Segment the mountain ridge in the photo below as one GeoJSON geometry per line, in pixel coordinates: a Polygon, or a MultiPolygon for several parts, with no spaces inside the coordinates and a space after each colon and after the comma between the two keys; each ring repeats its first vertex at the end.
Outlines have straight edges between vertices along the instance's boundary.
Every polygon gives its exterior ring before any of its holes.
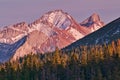
{"type": "MultiPolygon", "coordinates": [[[[18,48],[14,54],[13,59],[15,59],[19,57],[23,57],[23,56],[28,54],[32,52],[35,53],[42,53],[51,52],[55,50],[57,46],[60,50],[61,49],[81,38],[82,38],[96,30],[91,30],[88,28],[79,24],[79,23],[72,18],[72,16],[65,12],[61,10],[53,10],[55,11],[50,11],[46,13],[41,17],[33,22],[34,23],[28,24],[24,22],[18,23],[14,25],[10,26],[2,31],[0,31],[0,42],[7,43],[11,44],[16,42],[21,39],[25,36],[27,36],[26,40],[23,45],[18,48]],[[3,40],[3,41],[1,40],[2,38],[3,40]]],[[[102,27],[102,23],[99,27],[100,28],[102,27]]],[[[97,26],[91,25],[95,27],[97,26]]]]}

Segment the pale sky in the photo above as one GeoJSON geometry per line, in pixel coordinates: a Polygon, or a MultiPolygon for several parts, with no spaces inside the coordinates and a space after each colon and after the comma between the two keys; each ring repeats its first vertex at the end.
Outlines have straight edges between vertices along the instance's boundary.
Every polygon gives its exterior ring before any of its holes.
{"type": "Polygon", "coordinates": [[[65,12],[69,13],[76,21],[80,23],[81,22],[90,16],[90,15],[94,13],[98,13],[103,21],[106,23],[110,22],[111,21],[120,17],[120,0],[0,0],[0,27],[8,26],[9,25],[14,24],[25,21],[25,22],[30,23],[39,18],[45,13],[52,10],[62,9],[65,12]]]}

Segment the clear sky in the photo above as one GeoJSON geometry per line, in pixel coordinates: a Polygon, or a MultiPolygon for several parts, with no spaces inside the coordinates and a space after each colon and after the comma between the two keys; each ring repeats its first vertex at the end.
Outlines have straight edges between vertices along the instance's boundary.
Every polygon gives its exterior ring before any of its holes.
{"type": "Polygon", "coordinates": [[[120,17],[120,0],[0,0],[0,27],[1,27],[25,21],[25,22],[30,23],[39,18],[45,13],[52,10],[61,9],[66,12],[67,12],[71,15],[78,21],[76,22],[81,22],[92,14],[94,13],[98,13],[103,21],[106,23],[107,23],[119,17],[120,17]]]}

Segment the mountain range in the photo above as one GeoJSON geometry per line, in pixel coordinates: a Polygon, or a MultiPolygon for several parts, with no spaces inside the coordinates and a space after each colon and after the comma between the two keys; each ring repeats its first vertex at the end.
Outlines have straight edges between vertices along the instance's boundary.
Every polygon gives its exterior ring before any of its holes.
{"type": "Polygon", "coordinates": [[[50,11],[46,13],[40,18],[29,24],[28,24],[25,22],[23,22],[8,26],[5,27],[0,30],[0,62],[4,62],[9,60],[12,57],[14,60],[20,57],[22,57],[30,53],[41,53],[41,54],[54,51],[56,48],[57,47],[60,49],[64,48],[82,38],[90,34],[103,27],[104,26],[104,22],[100,20],[100,19],[99,15],[95,13],[93,14],[88,18],[84,21],[80,23],[76,21],[75,20],[72,16],[67,13],[62,11],[63,10],[53,10],[55,11],[50,11]]]}

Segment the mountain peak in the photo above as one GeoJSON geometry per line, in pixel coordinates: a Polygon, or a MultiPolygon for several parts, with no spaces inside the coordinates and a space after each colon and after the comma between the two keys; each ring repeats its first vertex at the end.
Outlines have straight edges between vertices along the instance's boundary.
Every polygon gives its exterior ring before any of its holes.
{"type": "Polygon", "coordinates": [[[47,14],[55,12],[53,13],[57,12],[60,12],[64,14],[65,12],[63,10],[59,9],[55,10],[53,10],[46,13],[47,14]]]}
{"type": "Polygon", "coordinates": [[[97,13],[93,13],[92,15],[81,23],[79,24],[88,28],[93,32],[99,29],[104,26],[104,24],[100,19],[99,15],[97,13]]]}
{"type": "Polygon", "coordinates": [[[52,10],[54,11],[50,11],[46,13],[39,19],[34,22],[33,21],[33,25],[36,25],[41,23],[43,26],[43,24],[49,26],[53,27],[51,28],[56,27],[63,30],[67,29],[70,25],[72,20],[72,17],[65,12],[64,12],[61,10],[52,10]]]}
{"type": "Polygon", "coordinates": [[[59,22],[62,23],[67,20],[69,19],[68,14],[64,12],[61,10],[53,10],[55,11],[50,11],[42,16],[42,20],[44,20],[54,25],[55,27],[59,22]]]}
{"type": "Polygon", "coordinates": [[[98,14],[97,13],[93,13],[89,18],[90,20],[88,21],[96,22],[100,21],[100,18],[98,14]]]}
{"type": "Polygon", "coordinates": [[[79,23],[83,26],[87,26],[88,27],[95,23],[97,23],[101,22],[99,15],[97,13],[93,13],[92,15],[81,23],[79,23]]]}

